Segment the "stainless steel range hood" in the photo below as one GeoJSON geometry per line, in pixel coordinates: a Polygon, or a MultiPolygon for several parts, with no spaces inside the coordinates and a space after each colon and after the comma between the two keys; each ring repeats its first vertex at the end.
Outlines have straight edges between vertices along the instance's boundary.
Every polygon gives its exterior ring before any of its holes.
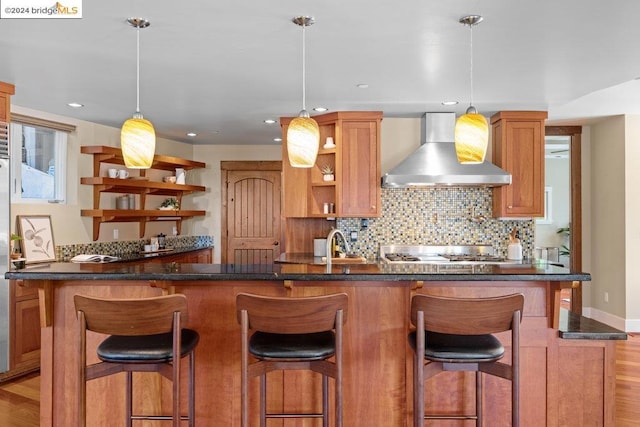
{"type": "Polygon", "coordinates": [[[511,184],[511,175],[488,161],[478,164],[460,164],[456,157],[454,142],[455,113],[427,113],[423,116],[422,125],[422,138],[420,147],[397,166],[382,177],[382,188],[404,188],[428,186],[480,186],[493,187],[511,184]]]}

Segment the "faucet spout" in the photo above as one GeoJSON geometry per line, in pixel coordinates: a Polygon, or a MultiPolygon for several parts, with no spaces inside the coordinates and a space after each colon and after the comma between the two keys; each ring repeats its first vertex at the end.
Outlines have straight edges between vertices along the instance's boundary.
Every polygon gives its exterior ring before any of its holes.
{"type": "Polygon", "coordinates": [[[329,233],[326,240],[326,269],[327,273],[331,273],[332,266],[332,262],[331,260],[332,256],[331,249],[331,242],[335,236],[340,236],[344,243],[345,249],[349,254],[351,251],[350,245],[342,231],[336,228],[332,228],[329,233]]]}

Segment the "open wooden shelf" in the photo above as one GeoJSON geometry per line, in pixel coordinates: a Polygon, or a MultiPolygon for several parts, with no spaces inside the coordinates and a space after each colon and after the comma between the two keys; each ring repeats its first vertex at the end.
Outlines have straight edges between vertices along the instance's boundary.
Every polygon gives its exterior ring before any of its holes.
{"type": "Polygon", "coordinates": [[[144,237],[146,223],[150,221],[159,221],[166,220],[175,221],[178,234],[181,232],[181,224],[183,219],[199,216],[203,216],[207,213],[203,210],[146,210],[104,209],[94,209],[92,210],[81,210],[81,216],[93,217],[93,240],[98,240],[99,234],[100,224],[106,222],[138,222],[140,227],[139,234],[140,238],[144,237]]]}
{"type": "MultiPolygon", "coordinates": [[[[145,209],[147,195],[175,197],[182,207],[182,196],[195,192],[202,192],[206,190],[205,186],[170,183],[131,178],[123,179],[100,176],[101,163],[124,165],[124,160],[120,149],[116,147],[102,146],[81,146],[81,153],[94,155],[93,171],[94,177],[81,177],[80,184],[93,185],[93,209],[81,210],[81,216],[92,217],[93,221],[93,240],[99,239],[100,224],[106,222],[139,222],[139,238],[144,237],[147,221],[175,221],[178,234],[180,235],[182,220],[198,216],[204,216],[206,212],[201,210],[175,210],[145,209]],[[140,205],[143,209],[100,209],[100,197],[101,193],[123,193],[136,194],[140,196],[140,205]]],[[[207,167],[205,163],[174,157],[159,155],[155,155],[151,168],[168,171],[173,171],[177,168],[182,168],[187,170],[207,167]]],[[[145,178],[146,170],[140,169],[140,177],[145,178]]]]}
{"type": "MultiPolygon", "coordinates": [[[[103,146],[81,146],[81,153],[94,155],[94,175],[99,176],[99,163],[107,163],[119,165],[124,165],[124,160],[122,156],[121,149],[117,147],[103,146]],[[96,161],[98,164],[98,171],[95,170],[96,161]]],[[[155,155],[150,169],[154,169],[172,171],[176,168],[193,169],[206,167],[205,163],[175,157],[159,155],[155,155]]]]}

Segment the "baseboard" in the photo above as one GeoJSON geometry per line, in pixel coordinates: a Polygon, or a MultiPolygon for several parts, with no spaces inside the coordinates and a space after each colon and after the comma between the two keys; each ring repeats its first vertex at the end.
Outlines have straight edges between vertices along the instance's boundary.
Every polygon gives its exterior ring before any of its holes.
{"type": "Polygon", "coordinates": [[[582,315],[623,331],[640,331],[640,319],[626,319],[616,316],[604,311],[591,307],[583,307],[582,315]]]}
{"type": "Polygon", "coordinates": [[[26,375],[35,372],[39,371],[40,367],[39,366],[31,366],[18,369],[14,369],[6,372],[0,373],[0,384],[2,383],[9,382],[15,379],[26,375]]]}

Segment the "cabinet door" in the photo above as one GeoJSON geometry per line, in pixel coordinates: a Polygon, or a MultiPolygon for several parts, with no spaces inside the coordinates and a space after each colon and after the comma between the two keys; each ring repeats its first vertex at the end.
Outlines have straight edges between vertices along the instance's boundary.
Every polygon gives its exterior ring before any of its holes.
{"type": "Polygon", "coordinates": [[[11,279],[10,286],[10,370],[28,370],[35,369],[39,366],[40,358],[41,332],[39,314],[39,302],[36,288],[24,288],[15,281],[11,279]]]}
{"type": "Polygon", "coordinates": [[[369,217],[380,216],[380,160],[378,150],[378,127],[379,121],[345,121],[342,125],[342,138],[340,174],[339,217],[369,217]]]}
{"type": "Polygon", "coordinates": [[[494,197],[493,204],[494,216],[501,217],[539,217],[544,215],[544,120],[529,120],[507,119],[495,122],[493,128],[494,154],[494,162],[512,175],[512,184],[494,189],[494,197]]]}

